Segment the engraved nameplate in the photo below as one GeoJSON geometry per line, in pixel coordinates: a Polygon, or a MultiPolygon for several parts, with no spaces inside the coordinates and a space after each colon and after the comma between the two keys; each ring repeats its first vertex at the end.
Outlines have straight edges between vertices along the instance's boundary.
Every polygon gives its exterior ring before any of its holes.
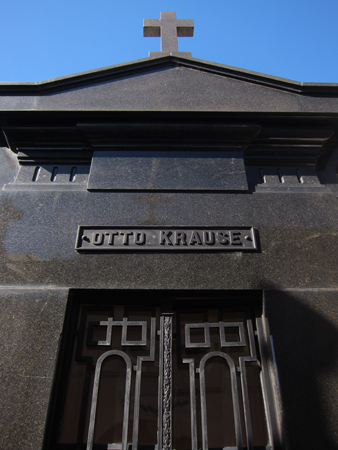
{"type": "Polygon", "coordinates": [[[254,227],[213,227],[209,228],[195,227],[139,227],[135,228],[129,227],[79,226],[75,249],[79,251],[143,251],[176,251],[180,250],[189,251],[252,251],[257,249],[254,227]]]}

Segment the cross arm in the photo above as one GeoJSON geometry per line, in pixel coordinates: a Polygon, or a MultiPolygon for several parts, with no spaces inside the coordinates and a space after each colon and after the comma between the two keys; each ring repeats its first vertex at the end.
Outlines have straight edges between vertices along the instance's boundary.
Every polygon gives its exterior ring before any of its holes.
{"type": "Polygon", "coordinates": [[[144,19],[143,24],[143,36],[146,37],[159,37],[161,36],[160,25],[160,20],[156,19],[144,19]]]}
{"type": "Polygon", "coordinates": [[[180,37],[191,37],[193,36],[194,28],[194,21],[190,19],[180,19],[178,20],[177,21],[177,36],[180,37]]]}

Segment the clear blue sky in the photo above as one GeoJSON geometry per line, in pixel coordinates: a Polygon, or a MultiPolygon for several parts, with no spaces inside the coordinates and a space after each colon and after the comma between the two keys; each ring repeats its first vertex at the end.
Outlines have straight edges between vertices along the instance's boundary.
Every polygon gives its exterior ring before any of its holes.
{"type": "Polygon", "coordinates": [[[178,38],[179,51],[191,51],[193,57],[298,81],[338,83],[338,0],[211,0],[207,2],[202,0],[41,0],[1,0],[1,44],[0,81],[38,81],[148,57],[148,51],[160,51],[160,38],[143,38],[143,18],[160,18],[160,11],[176,11],[178,19],[194,19],[195,29],[193,38],[178,38]]]}

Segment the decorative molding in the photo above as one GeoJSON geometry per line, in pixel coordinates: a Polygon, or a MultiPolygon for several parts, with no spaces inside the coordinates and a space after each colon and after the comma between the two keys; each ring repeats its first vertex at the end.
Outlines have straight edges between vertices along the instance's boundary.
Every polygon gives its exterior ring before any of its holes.
{"type": "Polygon", "coordinates": [[[162,446],[163,450],[171,450],[172,432],[172,419],[171,415],[172,403],[172,316],[165,316],[163,326],[163,347],[164,345],[163,354],[163,387],[162,402],[163,406],[162,423],[162,446]]]}

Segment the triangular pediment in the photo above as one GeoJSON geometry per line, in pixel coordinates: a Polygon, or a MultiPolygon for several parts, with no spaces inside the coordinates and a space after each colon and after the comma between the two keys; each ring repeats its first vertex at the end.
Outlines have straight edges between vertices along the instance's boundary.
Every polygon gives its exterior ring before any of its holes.
{"type": "Polygon", "coordinates": [[[5,83],[0,86],[1,110],[80,111],[137,111],[252,112],[338,112],[338,85],[303,84],[194,59],[168,56],[157,58],[149,58],[130,63],[115,66],[38,83],[5,83]]]}

